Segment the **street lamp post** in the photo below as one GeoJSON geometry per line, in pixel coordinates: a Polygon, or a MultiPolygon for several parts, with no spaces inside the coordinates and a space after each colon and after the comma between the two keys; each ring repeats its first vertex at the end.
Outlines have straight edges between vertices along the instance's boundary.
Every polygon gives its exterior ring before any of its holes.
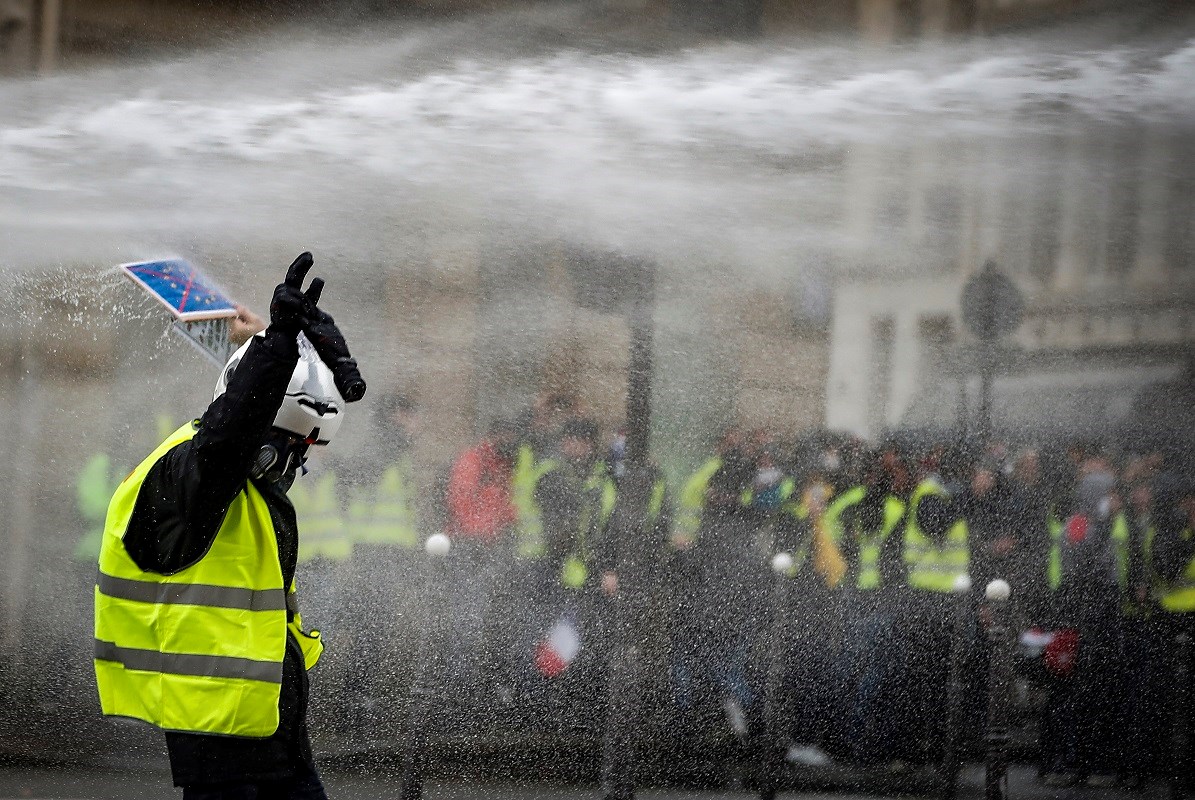
{"type": "Polygon", "coordinates": [[[985,800],[1007,800],[1006,787],[1008,764],[1008,748],[1010,741],[1009,715],[1010,697],[1013,673],[1012,656],[1012,631],[1008,618],[1007,602],[1010,595],[1010,586],[1005,580],[997,579],[987,585],[985,594],[990,612],[990,620],[988,628],[989,649],[988,714],[986,737],[985,800]]]}
{"type": "Polygon", "coordinates": [[[1185,630],[1175,636],[1173,641],[1174,649],[1172,707],[1168,772],[1169,796],[1172,800],[1179,800],[1183,797],[1185,772],[1182,765],[1186,763],[1188,751],[1190,744],[1189,721],[1191,694],[1188,684],[1190,676],[1191,637],[1185,630]]]}
{"type": "Polygon", "coordinates": [[[762,716],[764,728],[756,757],[761,761],[759,775],[759,795],[762,800],[773,800],[779,791],[784,763],[782,744],[783,725],[781,696],[786,662],[784,655],[788,640],[788,608],[791,577],[794,561],[790,554],[782,551],[775,554],[770,562],[773,578],[768,638],[768,650],[762,716]]]}
{"type": "Polygon", "coordinates": [[[642,656],[640,618],[647,608],[646,565],[648,535],[651,525],[648,512],[655,476],[650,460],[651,399],[654,347],[654,317],[656,266],[652,262],[627,261],[624,276],[633,281],[635,290],[630,294],[627,313],[631,336],[626,405],[627,430],[626,449],[626,470],[619,487],[622,504],[631,512],[622,516],[616,525],[619,589],[611,599],[614,626],[608,676],[608,703],[603,745],[602,780],[604,800],[631,800],[635,794],[639,724],[642,714],[642,656]]]}
{"type": "Polygon", "coordinates": [[[437,643],[433,630],[437,617],[438,587],[443,585],[445,559],[451,548],[451,540],[441,532],[428,537],[423,548],[428,554],[424,596],[425,613],[418,634],[416,654],[416,672],[410,688],[406,742],[404,749],[400,799],[405,800],[421,800],[428,757],[428,731],[433,704],[435,688],[432,679],[437,643]]]}
{"type": "Polygon", "coordinates": [[[960,733],[962,729],[963,666],[966,635],[971,616],[971,579],[969,575],[961,575],[956,579],[953,587],[954,593],[953,621],[950,646],[950,668],[948,680],[948,698],[946,742],[942,768],[943,800],[953,800],[956,792],[956,785],[960,764],[960,733]]]}

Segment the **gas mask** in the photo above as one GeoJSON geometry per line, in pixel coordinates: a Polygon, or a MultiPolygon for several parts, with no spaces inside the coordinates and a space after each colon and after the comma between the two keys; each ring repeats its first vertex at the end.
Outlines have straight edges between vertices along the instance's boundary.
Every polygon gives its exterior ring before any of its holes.
{"type": "Polygon", "coordinates": [[[287,489],[294,479],[296,472],[301,468],[305,470],[306,453],[308,446],[306,442],[279,430],[274,430],[258,452],[251,470],[251,477],[272,484],[282,484],[283,490],[287,489]]]}

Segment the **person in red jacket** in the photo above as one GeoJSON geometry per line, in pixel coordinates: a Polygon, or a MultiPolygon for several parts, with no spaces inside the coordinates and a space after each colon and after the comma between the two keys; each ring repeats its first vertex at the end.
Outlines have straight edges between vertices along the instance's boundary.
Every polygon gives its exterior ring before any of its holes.
{"type": "Polygon", "coordinates": [[[482,691],[498,682],[507,669],[510,647],[506,609],[494,609],[503,602],[513,556],[512,533],[517,517],[512,494],[513,474],[517,449],[517,430],[512,424],[501,421],[493,424],[484,440],[460,455],[452,467],[446,490],[445,532],[454,544],[447,563],[448,610],[450,622],[447,645],[447,678],[462,695],[483,702],[482,691]]]}
{"type": "Polygon", "coordinates": [[[447,488],[447,513],[446,533],[458,544],[468,540],[491,544],[500,540],[516,521],[516,512],[512,498],[512,479],[517,441],[517,431],[512,424],[500,421],[492,425],[489,434],[477,445],[463,453],[453,465],[447,488]]]}

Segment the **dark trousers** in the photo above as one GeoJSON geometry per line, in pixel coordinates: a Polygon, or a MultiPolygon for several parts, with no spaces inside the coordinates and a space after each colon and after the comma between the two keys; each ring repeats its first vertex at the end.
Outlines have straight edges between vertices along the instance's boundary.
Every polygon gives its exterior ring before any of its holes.
{"type": "Polygon", "coordinates": [[[845,736],[852,761],[864,764],[879,763],[890,759],[896,751],[894,683],[897,679],[896,666],[908,660],[902,648],[907,644],[898,633],[891,609],[883,606],[874,607],[864,599],[851,598],[859,602],[848,615],[848,631],[845,637],[840,669],[846,673],[849,687],[846,697],[845,718],[845,736]]]}
{"type": "Polygon", "coordinates": [[[1115,602],[1090,604],[1078,626],[1079,642],[1073,672],[1053,681],[1046,711],[1046,727],[1043,733],[1043,755],[1050,771],[1073,771],[1082,775],[1119,773],[1124,767],[1125,745],[1130,744],[1131,734],[1123,725],[1124,703],[1121,680],[1120,609],[1115,602]]]}
{"type": "Polygon", "coordinates": [[[289,780],[260,782],[228,783],[224,784],[183,787],[183,800],[329,800],[317,773],[309,769],[289,780]]]}
{"type": "Polygon", "coordinates": [[[896,620],[899,642],[893,655],[900,659],[895,668],[896,684],[893,688],[894,730],[897,742],[891,755],[917,763],[931,763],[940,759],[946,736],[955,733],[946,731],[942,723],[947,713],[947,685],[949,672],[951,639],[950,615],[952,594],[919,591],[910,591],[901,595],[896,620]]]}
{"type": "Polygon", "coordinates": [[[1126,774],[1141,778],[1151,777],[1162,765],[1164,748],[1159,748],[1159,721],[1168,718],[1161,688],[1167,685],[1168,655],[1167,627],[1165,621],[1156,617],[1131,618],[1124,620],[1121,641],[1121,659],[1119,681],[1124,703],[1123,716],[1117,737],[1124,758],[1123,769],[1126,774]]]}

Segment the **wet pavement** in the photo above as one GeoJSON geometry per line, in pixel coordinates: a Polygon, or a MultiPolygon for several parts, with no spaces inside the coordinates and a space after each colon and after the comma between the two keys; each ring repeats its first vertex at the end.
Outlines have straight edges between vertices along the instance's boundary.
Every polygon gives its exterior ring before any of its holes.
{"type": "MultiPolygon", "coordinates": [[[[172,787],[168,773],[160,770],[132,771],[108,771],[43,768],[0,768],[0,800],[154,800],[180,797],[181,793],[172,787]]],[[[596,787],[538,783],[459,781],[446,780],[428,783],[425,794],[427,800],[547,800],[551,798],[583,798],[597,800],[602,794],[596,787]]],[[[1161,785],[1134,792],[1084,787],[1057,789],[1040,786],[1033,767],[1017,766],[1010,773],[1009,794],[1011,800],[1057,798],[1061,800],[1123,800],[1166,796],[1161,785]]],[[[399,782],[396,776],[374,775],[327,774],[325,778],[331,800],[383,800],[398,797],[399,782]]],[[[721,798],[748,798],[758,796],[745,790],[713,790],[645,789],[636,794],[644,800],[715,800],[721,798]]],[[[979,767],[964,770],[957,797],[961,800],[977,800],[983,796],[983,773],[979,767]]],[[[856,800],[878,796],[836,793],[793,792],[780,794],[780,798],[834,798],[838,800],[856,800]]]]}

